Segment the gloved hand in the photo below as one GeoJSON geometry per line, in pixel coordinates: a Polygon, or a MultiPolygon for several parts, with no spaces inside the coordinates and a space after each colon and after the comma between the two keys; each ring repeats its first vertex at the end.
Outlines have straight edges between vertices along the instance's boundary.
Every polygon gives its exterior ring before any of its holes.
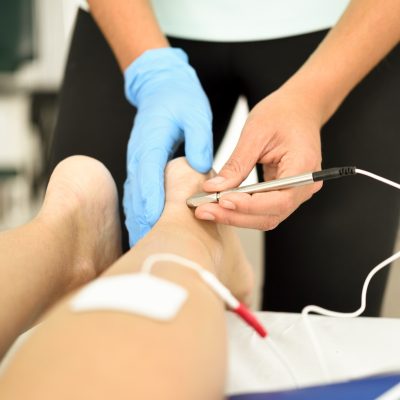
{"type": "Polygon", "coordinates": [[[213,156],[212,141],[212,116],[209,103],[193,68],[189,65],[186,53],[180,49],[172,48],[161,48],[146,51],[125,70],[125,94],[130,103],[138,108],[128,145],[127,160],[127,179],[125,183],[123,203],[131,247],[144,236],[158,220],[164,207],[164,167],[179,145],[184,139],[186,157],[190,165],[199,172],[205,173],[211,169],[213,156]]]}

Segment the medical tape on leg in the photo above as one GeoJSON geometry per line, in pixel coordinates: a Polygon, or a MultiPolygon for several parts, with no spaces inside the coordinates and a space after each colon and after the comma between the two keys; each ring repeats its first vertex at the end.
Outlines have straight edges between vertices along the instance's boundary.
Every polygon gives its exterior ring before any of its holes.
{"type": "Polygon", "coordinates": [[[166,262],[178,264],[196,272],[204,283],[235,313],[257,332],[262,337],[266,337],[268,333],[247,307],[238,301],[226,287],[211,273],[195,262],[171,253],[160,253],[149,256],[144,262],[140,273],[114,276],[101,278],[89,284],[76,295],[71,302],[72,310],[78,312],[101,310],[121,311],[140,315],[159,320],[169,320],[176,316],[188,297],[188,290],[172,282],[151,275],[152,267],[159,262],[166,262]]]}
{"type": "Polygon", "coordinates": [[[227,291],[212,274],[195,262],[170,253],[152,254],[145,260],[139,273],[105,277],[96,280],[84,287],[71,301],[71,310],[77,312],[86,312],[103,310],[125,312],[139,315],[158,320],[166,321],[174,318],[182,307],[188,296],[188,291],[180,285],[158,277],[151,274],[153,266],[158,262],[166,262],[178,264],[197,272],[203,281],[215,291],[215,287],[227,291]]]}
{"type": "Polygon", "coordinates": [[[161,262],[175,263],[195,271],[205,283],[221,297],[220,291],[223,290],[226,298],[228,291],[213,275],[198,264],[192,261],[177,255],[169,253],[152,254],[145,260],[139,273],[106,277],[98,279],[84,287],[71,301],[71,309],[76,312],[83,312],[103,310],[126,312],[140,315],[159,320],[169,320],[175,317],[188,297],[188,291],[179,285],[151,274],[154,264],[161,262]]]}
{"type": "Polygon", "coordinates": [[[112,276],[101,278],[91,283],[82,289],[71,301],[71,310],[77,312],[84,312],[105,310],[123,312],[144,316],[155,320],[166,321],[173,319],[181,309],[188,296],[188,291],[184,288],[172,282],[154,276],[147,273],[140,272],[140,273],[112,276]]]}

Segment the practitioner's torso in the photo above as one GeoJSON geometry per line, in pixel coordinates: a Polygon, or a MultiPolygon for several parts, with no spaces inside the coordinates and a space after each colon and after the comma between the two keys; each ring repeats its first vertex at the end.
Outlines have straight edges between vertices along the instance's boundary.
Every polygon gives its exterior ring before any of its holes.
{"type": "Polygon", "coordinates": [[[248,41],[272,39],[297,35],[329,28],[335,24],[347,6],[350,0],[151,0],[155,13],[164,33],[174,37],[198,40],[230,42],[235,41],[248,41]]]}

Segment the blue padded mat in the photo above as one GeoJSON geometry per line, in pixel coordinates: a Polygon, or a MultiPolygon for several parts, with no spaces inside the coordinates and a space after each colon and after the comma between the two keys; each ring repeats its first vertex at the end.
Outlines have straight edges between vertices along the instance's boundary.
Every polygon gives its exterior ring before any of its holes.
{"type": "Polygon", "coordinates": [[[400,384],[400,374],[391,374],[371,377],[340,383],[310,387],[301,389],[264,393],[255,393],[231,396],[228,400],[314,400],[318,399],[329,400],[374,400],[379,396],[383,394],[398,384],[400,384]]]}

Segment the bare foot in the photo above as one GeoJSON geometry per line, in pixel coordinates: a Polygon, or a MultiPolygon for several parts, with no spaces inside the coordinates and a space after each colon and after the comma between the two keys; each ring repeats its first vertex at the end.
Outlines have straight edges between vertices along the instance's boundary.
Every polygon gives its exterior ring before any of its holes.
{"type": "Polygon", "coordinates": [[[202,191],[202,185],[211,175],[204,175],[196,172],[187,163],[185,158],[178,158],[169,163],[166,170],[166,202],[163,214],[160,221],[162,223],[166,221],[183,227],[186,233],[196,235],[199,240],[203,242],[210,253],[215,264],[217,276],[232,292],[238,299],[248,304],[250,299],[254,284],[253,270],[246,258],[237,235],[232,227],[199,220],[194,217],[194,211],[186,207],[186,199],[195,193],[202,191]]]}
{"type": "Polygon", "coordinates": [[[68,291],[96,277],[114,262],[121,254],[120,222],[118,212],[118,198],[115,184],[111,175],[104,165],[95,159],[83,156],[74,156],[66,159],[57,165],[52,175],[47,189],[43,206],[37,218],[53,229],[54,235],[63,235],[62,239],[65,240],[66,258],[69,262],[65,264],[65,290],[68,291]]]}

